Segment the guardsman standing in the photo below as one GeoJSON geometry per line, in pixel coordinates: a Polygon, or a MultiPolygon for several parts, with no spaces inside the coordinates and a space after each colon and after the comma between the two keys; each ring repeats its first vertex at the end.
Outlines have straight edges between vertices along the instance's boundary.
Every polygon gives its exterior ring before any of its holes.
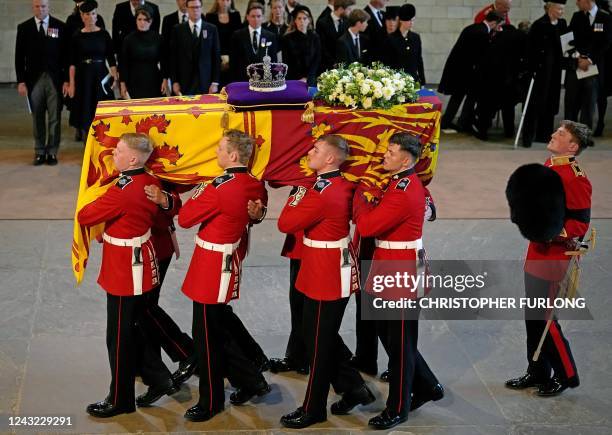
{"type": "Polygon", "coordinates": [[[344,139],[335,135],[325,135],[318,139],[308,154],[308,165],[317,175],[317,180],[311,189],[300,187],[289,198],[278,220],[279,230],[290,235],[304,230],[301,263],[295,286],[304,295],[303,316],[303,335],[310,363],[310,374],[303,405],[293,412],[281,417],[281,425],[291,428],[303,428],[326,420],[327,414],[326,406],[330,383],[343,398],[331,406],[331,413],[338,415],[348,414],[353,407],[373,402],[375,398],[357,371],[349,365],[350,352],[338,332],[349,297],[358,288],[358,277],[355,258],[349,238],[353,185],[343,178],[339,168],[348,156],[348,145],[344,139]]]}
{"type": "MultiPolygon", "coordinates": [[[[379,274],[394,275],[399,265],[413,275],[417,273],[417,262],[424,259],[421,237],[426,206],[425,191],[414,169],[414,165],[420,154],[420,144],[418,139],[406,133],[396,133],[390,138],[388,149],[384,157],[383,168],[392,174],[391,181],[379,204],[374,207],[357,193],[354,206],[354,217],[359,233],[362,237],[375,237],[375,247],[371,269],[366,284],[363,304],[371,304],[372,298],[367,295],[372,292],[371,280],[373,276],[379,274]]],[[[369,425],[377,429],[389,429],[407,420],[411,404],[411,396],[413,392],[416,361],[420,358],[422,365],[427,366],[417,350],[418,328],[418,311],[416,316],[405,314],[398,320],[377,320],[377,326],[389,356],[389,393],[384,411],[369,421],[369,425]]],[[[443,391],[441,385],[435,384],[433,388],[419,392],[419,397],[414,397],[420,407],[425,401],[442,399],[443,391]]],[[[399,297],[416,298],[416,292],[405,289],[391,288],[385,293],[380,293],[383,299],[394,300],[399,297]]]]}
{"type": "MultiPolygon", "coordinates": [[[[127,133],[122,135],[113,154],[114,167],[121,173],[118,180],[106,193],[80,210],[77,215],[78,223],[89,226],[105,223],[102,264],[97,283],[107,292],[107,328],[106,339],[111,371],[111,382],[109,394],[103,401],[89,405],[86,410],[91,415],[104,418],[135,411],[134,371],[136,360],[135,350],[139,338],[145,339],[144,346],[150,345],[146,342],[146,336],[138,337],[135,324],[140,321],[144,305],[144,295],[159,284],[158,267],[150,232],[158,213],[158,206],[147,199],[144,188],[148,185],[159,185],[159,180],[144,171],[144,165],[152,151],[152,145],[148,135],[137,133],[127,133]]],[[[160,385],[170,381],[170,373],[159,357],[150,360],[140,369],[143,382],[148,385],[160,385]]]]}
{"type": "Polygon", "coordinates": [[[261,200],[266,205],[267,196],[263,183],[248,173],[247,164],[252,154],[254,141],[251,137],[237,130],[227,130],[217,147],[217,164],[226,171],[210,183],[200,185],[191,199],[185,203],[179,213],[179,226],[186,228],[199,224],[199,230],[195,238],[196,247],[181,290],[193,301],[193,334],[198,360],[200,381],[198,403],[186,412],[185,418],[192,421],[205,421],[224,410],[225,395],[223,378],[225,374],[238,391],[232,394],[230,401],[236,404],[244,403],[253,396],[266,394],[271,389],[259,371],[251,377],[245,373],[246,369],[238,365],[224,363],[225,320],[230,300],[238,296],[242,255],[238,249],[247,226],[250,222],[247,206],[249,201],[261,200]]]}
{"type": "MultiPolygon", "coordinates": [[[[576,240],[582,240],[589,228],[591,203],[592,186],[586,175],[579,167],[575,157],[592,143],[591,132],[586,125],[567,120],[561,122],[560,126],[552,136],[547,148],[553,154],[544,164],[560,175],[565,195],[565,216],[562,232],[548,243],[530,242],[525,263],[525,290],[527,298],[544,297],[556,294],[569,263],[569,257],[565,252],[575,250],[576,240]]],[[[553,396],[559,394],[569,387],[574,388],[579,385],[579,377],[569,344],[562,332],[557,319],[553,317],[537,362],[531,361],[543,335],[547,321],[543,315],[534,320],[526,319],[528,368],[526,374],[518,378],[507,380],[506,387],[514,389],[523,389],[531,387],[538,387],[537,395],[542,396],[553,396]]]]}

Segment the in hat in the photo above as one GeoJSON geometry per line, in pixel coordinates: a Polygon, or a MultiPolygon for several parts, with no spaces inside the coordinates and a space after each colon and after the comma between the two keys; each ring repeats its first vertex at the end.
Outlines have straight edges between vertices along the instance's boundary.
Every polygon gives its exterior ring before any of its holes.
{"type": "Polygon", "coordinates": [[[312,14],[309,8],[306,6],[299,4],[292,10],[291,14],[291,18],[295,20],[299,12],[306,12],[309,16],[312,21],[312,14]]]}
{"type": "Polygon", "coordinates": [[[405,4],[400,7],[399,12],[400,13],[398,13],[400,21],[408,21],[412,20],[415,16],[416,12],[415,7],[411,4],[405,4]]]}
{"type": "Polygon", "coordinates": [[[400,7],[398,6],[387,6],[385,10],[384,16],[385,20],[390,19],[388,20],[393,20],[397,19],[399,13],[400,7]]]}
{"type": "Polygon", "coordinates": [[[542,0],[546,3],[554,3],[564,5],[566,4],[566,0],[542,0]]]}
{"type": "Polygon", "coordinates": [[[98,3],[94,0],[85,0],[79,7],[80,12],[87,13],[92,11],[93,10],[98,8],[98,3]]]}

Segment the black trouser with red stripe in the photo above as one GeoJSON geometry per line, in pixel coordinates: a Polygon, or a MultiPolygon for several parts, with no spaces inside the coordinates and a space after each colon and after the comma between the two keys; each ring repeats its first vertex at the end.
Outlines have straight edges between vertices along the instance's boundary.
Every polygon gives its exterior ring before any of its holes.
{"type": "Polygon", "coordinates": [[[345,298],[333,301],[319,301],[311,299],[304,295],[303,319],[303,334],[310,363],[310,374],[303,404],[304,411],[315,416],[326,416],[326,406],[330,383],[338,394],[350,393],[363,387],[364,381],[358,371],[349,365],[351,353],[344,343],[339,333],[344,312],[349,298],[345,298]]]}
{"type": "MultiPolygon", "coordinates": [[[[145,295],[146,302],[142,325],[145,334],[149,336],[151,341],[154,345],[156,354],[160,354],[160,345],[173,362],[183,361],[194,354],[194,350],[193,341],[189,335],[181,331],[180,327],[173,320],[158,304],[161,288],[171,260],[171,257],[163,260],[159,261],[159,285],[145,295]]],[[[145,354],[144,359],[148,358],[145,354]]]]}
{"type": "Polygon", "coordinates": [[[143,360],[140,369],[140,374],[144,383],[149,386],[162,384],[171,375],[159,356],[152,349],[152,344],[138,326],[141,322],[145,299],[144,295],[134,296],[115,296],[107,293],[107,325],[106,340],[111,371],[111,382],[109,396],[110,403],[124,410],[134,409],[135,397],[134,385],[135,371],[140,350],[149,357],[143,360]]]}
{"type": "Polygon", "coordinates": [[[389,411],[403,416],[407,415],[410,408],[411,394],[416,383],[426,391],[433,388],[431,383],[435,377],[417,350],[418,334],[418,317],[403,313],[405,318],[401,320],[381,320],[376,323],[381,337],[385,340],[385,348],[389,356],[389,392],[386,404],[389,411]],[[419,357],[420,357],[418,374],[415,369],[419,357]]]}
{"type": "Polygon", "coordinates": [[[193,336],[199,369],[199,405],[206,410],[216,412],[224,409],[225,396],[224,389],[224,377],[226,377],[235,388],[242,388],[252,391],[266,381],[252,361],[242,349],[240,343],[227,328],[228,324],[235,322],[238,318],[228,305],[222,304],[203,304],[193,301],[193,336]]]}
{"type": "MultiPolygon", "coordinates": [[[[552,368],[556,377],[568,382],[572,386],[577,386],[579,382],[577,370],[569,344],[562,332],[560,325],[554,315],[537,362],[531,361],[538,346],[550,314],[541,309],[528,309],[526,313],[527,353],[529,367],[528,371],[539,379],[546,380],[550,377],[552,368]]],[[[557,293],[558,283],[542,279],[525,272],[525,291],[528,298],[554,298],[557,293]]]]}
{"type": "Polygon", "coordinates": [[[308,365],[308,358],[306,354],[306,349],[303,336],[302,325],[304,301],[304,295],[296,289],[295,284],[300,267],[301,260],[297,259],[290,259],[290,285],[289,296],[291,329],[285,354],[285,357],[298,367],[304,367],[308,365]]]}

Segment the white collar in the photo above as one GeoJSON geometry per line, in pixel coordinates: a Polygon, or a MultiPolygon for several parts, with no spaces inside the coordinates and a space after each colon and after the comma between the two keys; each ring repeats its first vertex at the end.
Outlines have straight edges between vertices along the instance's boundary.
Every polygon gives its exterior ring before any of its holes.
{"type": "Polygon", "coordinates": [[[348,30],[350,34],[351,35],[353,40],[357,39],[359,36],[359,31],[356,35],[351,31],[350,27],[348,30]]]}
{"type": "Polygon", "coordinates": [[[329,4],[328,3],[327,8],[329,8],[333,13],[334,9],[334,6],[329,4]]]}
{"type": "Polygon", "coordinates": [[[200,29],[201,29],[202,19],[200,18],[196,23],[192,22],[189,18],[188,21],[191,29],[192,28],[193,30],[194,25],[199,27],[197,28],[200,29]]]}
{"type": "Polygon", "coordinates": [[[261,34],[261,27],[254,29],[256,28],[252,28],[250,25],[248,27],[250,35],[254,34],[252,33],[256,31],[257,31],[260,36],[261,34]]]}
{"type": "Polygon", "coordinates": [[[598,7],[596,3],[594,3],[593,6],[589,12],[589,14],[593,17],[595,17],[598,11],[598,7]]]}
{"type": "Polygon", "coordinates": [[[491,28],[486,21],[483,21],[483,24],[485,24],[487,28],[488,33],[492,32],[491,31],[491,28]]]}
{"type": "Polygon", "coordinates": [[[333,12],[332,11],[331,16],[333,21],[336,22],[340,22],[342,18],[343,17],[339,17],[333,12]]]}
{"type": "Polygon", "coordinates": [[[189,21],[189,17],[187,12],[184,13],[179,10],[177,10],[178,17],[179,19],[179,23],[183,22],[182,21],[182,17],[184,16],[187,16],[187,20],[189,21]]]}
{"type": "Polygon", "coordinates": [[[41,22],[41,21],[45,24],[43,25],[48,25],[49,21],[49,15],[47,15],[43,20],[39,20],[36,16],[35,19],[37,26],[39,26],[41,22]]]}

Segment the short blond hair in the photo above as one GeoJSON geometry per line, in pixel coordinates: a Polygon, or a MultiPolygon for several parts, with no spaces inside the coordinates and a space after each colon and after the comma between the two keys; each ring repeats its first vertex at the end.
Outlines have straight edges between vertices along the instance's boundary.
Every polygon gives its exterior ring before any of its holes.
{"type": "Polygon", "coordinates": [[[247,165],[252,155],[255,142],[253,138],[247,134],[239,130],[231,129],[224,132],[223,137],[227,138],[227,144],[230,150],[238,153],[238,157],[241,164],[247,165]]]}
{"type": "Polygon", "coordinates": [[[141,133],[125,133],[120,136],[120,141],[123,141],[127,146],[129,148],[141,154],[143,158],[142,163],[146,162],[150,156],[153,150],[154,145],[152,140],[147,134],[141,133]]]}

